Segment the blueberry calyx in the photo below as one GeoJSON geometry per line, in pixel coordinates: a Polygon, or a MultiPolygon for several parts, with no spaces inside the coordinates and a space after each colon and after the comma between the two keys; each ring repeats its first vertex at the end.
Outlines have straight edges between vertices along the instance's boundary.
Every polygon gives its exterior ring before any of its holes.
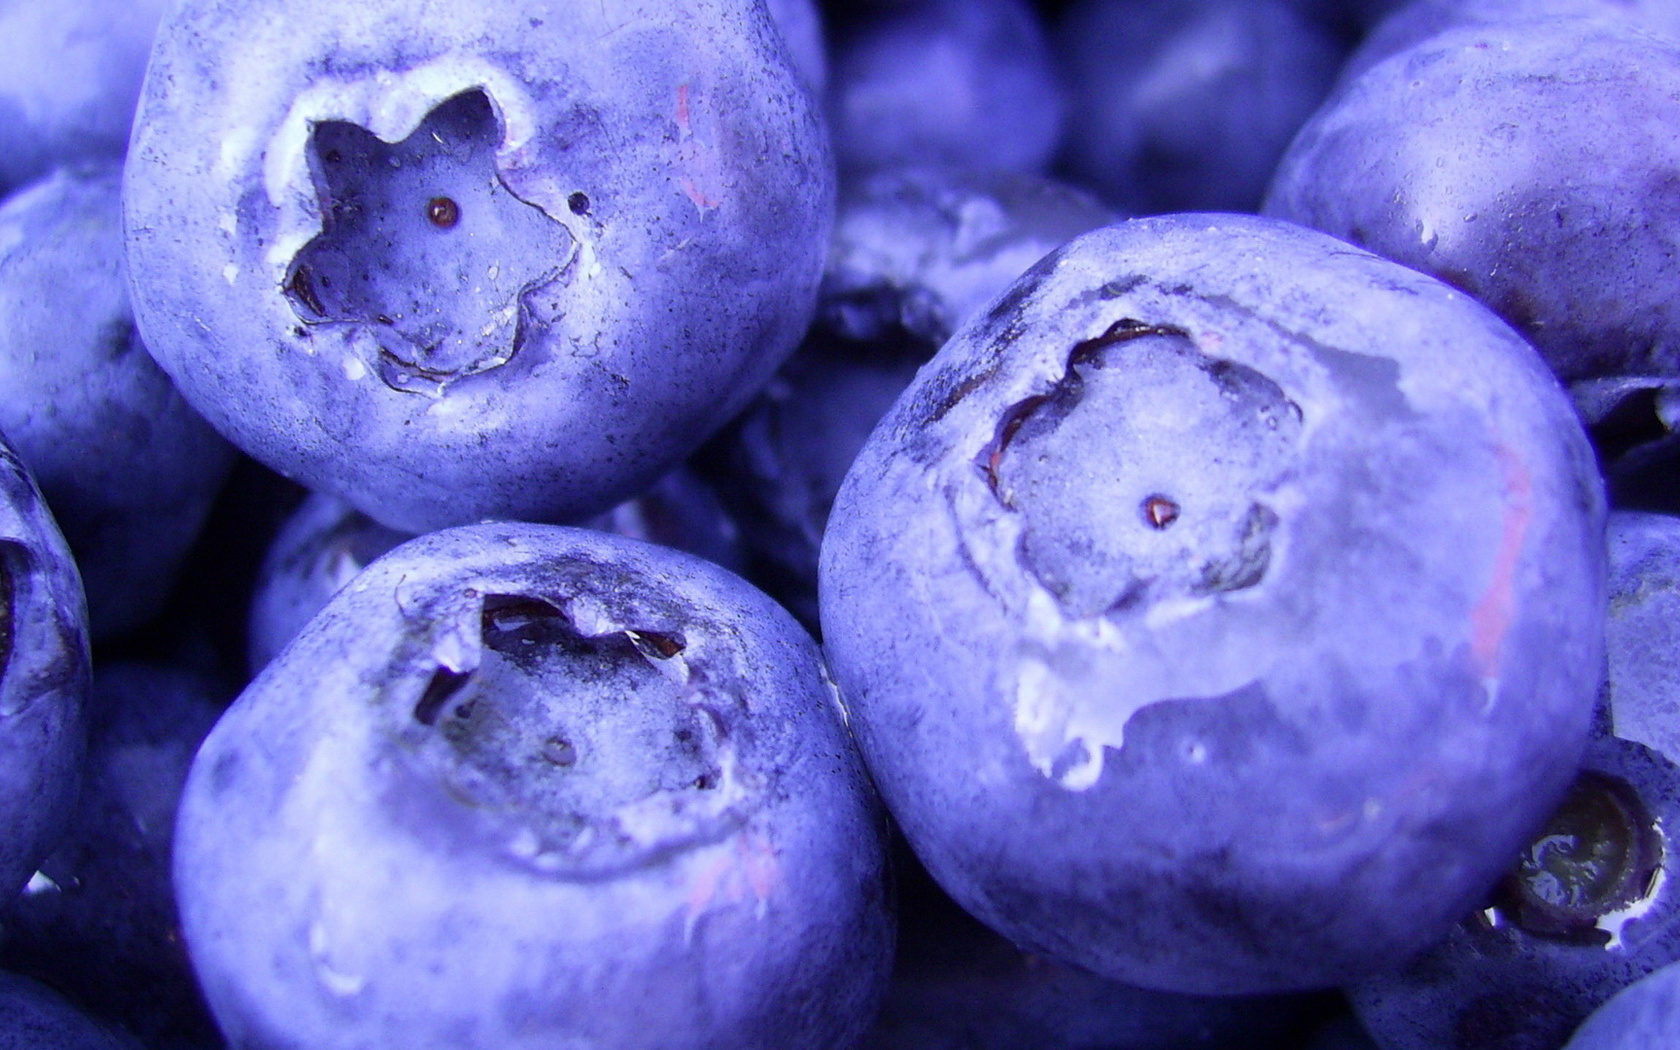
{"type": "Polygon", "coordinates": [[[1626,909],[1650,895],[1662,862],[1663,840],[1655,821],[1630,785],[1619,779],[1590,769],[1581,773],[1553,815],[1529,845],[1495,892],[1495,908],[1512,923],[1529,934],[1587,945],[1609,945],[1613,935],[1600,924],[1606,917],[1626,909]]]}
{"type": "Polygon", "coordinates": [[[515,858],[545,873],[578,878],[604,877],[654,862],[682,850],[719,840],[737,829],[758,801],[754,776],[742,769],[744,701],[688,660],[690,643],[679,633],[606,622],[600,609],[557,597],[495,593],[468,597],[476,602],[476,641],[439,659],[412,707],[408,737],[429,760],[451,795],[476,812],[500,814],[519,825],[508,846],[515,858]]]}
{"type": "Polygon", "coordinates": [[[1073,346],[1061,375],[1047,389],[1018,401],[1003,413],[992,441],[980,450],[975,462],[997,503],[1020,516],[1022,527],[1016,555],[1025,569],[1075,618],[1131,616],[1164,600],[1197,600],[1258,586],[1269,569],[1278,517],[1266,495],[1293,471],[1303,418],[1299,407],[1268,377],[1252,368],[1208,353],[1187,330],[1125,318],[1073,346]],[[1115,508],[1136,507],[1137,519],[1115,521],[1115,508]]]}
{"type": "Polygon", "coordinates": [[[293,257],[281,289],[304,325],[356,325],[376,347],[369,363],[392,389],[437,394],[451,381],[502,365],[516,354],[546,310],[546,292],[563,279],[577,248],[567,228],[507,188],[495,166],[502,132],[486,91],[473,88],[438,103],[406,138],[392,144],[352,122],[325,119],[310,125],[311,167],[321,208],[321,230],[293,257]]]}
{"type": "MultiPolygon", "coordinates": [[[[1110,346],[1151,335],[1172,335],[1189,337],[1183,329],[1172,326],[1156,326],[1131,318],[1122,318],[1114,323],[1099,336],[1076,343],[1070,355],[1063,377],[1057,384],[1057,392],[1065,391],[1076,399],[1083,384],[1077,372],[1077,366],[1091,362],[1100,352],[1110,346]]],[[[1027,419],[1052,399],[1053,394],[1029,397],[1015,404],[1004,415],[993,441],[982,449],[978,464],[994,496],[1013,510],[1012,496],[1000,483],[999,470],[1005,453],[1027,419]]]]}

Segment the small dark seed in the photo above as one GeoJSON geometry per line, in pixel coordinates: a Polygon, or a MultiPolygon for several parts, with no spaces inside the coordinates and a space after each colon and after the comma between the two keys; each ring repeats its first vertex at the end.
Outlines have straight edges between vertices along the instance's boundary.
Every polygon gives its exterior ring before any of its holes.
{"type": "Polygon", "coordinates": [[[459,205],[449,197],[434,197],[427,203],[427,217],[435,225],[441,228],[452,228],[459,222],[460,216],[459,205]]]}
{"type": "Polygon", "coordinates": [[[1178,504],[1165,497],[1157,495],[1148,497],[1144,502],[1143,509],[1145,518],[1152,527],[1158,530],[1163,530],[1173,524],[1180,517],[1181,509],[1178,504]]]}

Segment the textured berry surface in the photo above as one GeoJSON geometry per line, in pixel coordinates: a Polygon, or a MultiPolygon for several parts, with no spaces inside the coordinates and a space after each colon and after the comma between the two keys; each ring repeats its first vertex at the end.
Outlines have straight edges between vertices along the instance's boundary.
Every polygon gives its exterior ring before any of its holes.
{"type": "Polygon", "coordinates": [[[346,500],[386,525],[415,532],[492,517],[573,521],[604,510],[655,480],[726,420],[794,347],[810,315],[833,209],[833,171],[823,124],[763,6],[743,0],[643,0],[630,4],[402,5],[346,10],[325,2],[220,4],[186,2],[161,28],[125,177],[125,217],[137,318],[149,348],[191,402],[235,444],[282,473],[346,500]]]}
{"type": "Polygon", "coordinates": [[[1466,26],[1433,36],[1376,64],[1349,84],[1303,128],[1278,167],[1263,212],[1325,231],[1455,285],[1489,305],[1536,345],[1566,383],[1625,374],[1675,374],[1680,368],[1680,305],[1665,293],[1680,267],[1671,248],[1680,231],[1680,45],[1621,21],[1579,18],[1466,26]]]}
{"type": "Polygon", "coordinates": [[[1046,254],[1078,234],[1110,222],[1114,216],[1083,192],[1042,176],[932,168],[889,169],[851,180],[844,187],[815,322],[805,341],[752,404],[708,446],[704,458],[720,492],[734,511],[752,562],[753,578],[815,630],[818,549],[840,481],[870,432],[919,369],[957,327],[1046,254]]]}
{"type": "Polygon", "coordinates": [[[1263,991],[1338,983],[1421,950],[1475,904],[1574,775],[1600,673],[1604,608],[1603,497],[1586,440],[1565,396],[1529,346],[1474,301],[1436,282],[1297,226],[1236,215],[1135,220],[1086,235],[1044,261],[945,345],[875,432],[843,484],[822,549],[821,603],[826,645],[875,778],[921,859],[961,904],[1021,945],[1136,984],[1183,991],[1263,991]]]}
{"type": "Polygon", "coordinates": [[[843,725],[816,648],[787,614],[732,575],[698,558],[584,529],[491,523],[438,532],[400,546],[361,572],[235,702],[200,750],[182,800],[175,873],[187,943],[216,1017],[235,1046],[402,1046],[845,1047],[870,1020],[886,977],[892,941],[880,813],[843,725]]]}

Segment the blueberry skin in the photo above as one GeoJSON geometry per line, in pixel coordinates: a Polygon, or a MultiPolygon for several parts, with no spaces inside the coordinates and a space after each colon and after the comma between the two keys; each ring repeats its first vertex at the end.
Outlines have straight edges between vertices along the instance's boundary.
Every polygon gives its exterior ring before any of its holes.
{"type": "Polygon", "coordinates": [[[1443,31],[1469,25],[1487,26],[1518,21],[1588,16],[1627,19],[1655,33],[1671,37],[1680,32],[1680,9],[1665,0],[1417,0],[1403,5],[1372,28],[1342,68],[1338,80],[1346,84],[1383,59],[1421,43],[1443,31]]]}
{"type": "Polygon", "coordinates": [[[125,150],[152,40],[167,0],[5,0],[0,3],[0,198],[66,163],[121,157],[125,150]]]}
{"type": "Polygon", "coordinates": [[[825,644],[872,774],[919,857],[958,903],[1021,946],[1142,987],[1212,994],[1328,986],[1393,965],[1439,938],[1483,893],[1564,789],[1580,757],[1604,651],[1603,497],[1589,447],[1569,403],[1530,347],[1482,307],[1448,287],[1312,231],[1255,217],[1191,215],[1135,220],[1086,235],[1044,261],[948,342],[878,427],[843,483],[822,549],[820,598],[825,644]],[[1079,416],[1082,390],[1102,406],[1079,416]]]}
{"type": "MultiPolygon", "coordinates": [[[[413,535],[386,528],[334,497],[311,493],[289,517],[270,546],[259,571],[248,621],[248,667],[263,668],[344,585],[373,560],[413,535]]],[[[737,572],[742,568],[738,529],[725,513],[715,493],[689,469],[678,466],[646,492],[583,524],[587,527],[685,551],[737,572]]]]}
{"type": "Polygon", "coordinates": [[[1680,518],[1669,515],[1618,511],[1609,517],[1610,612],[1606,626],[1608,671],[1607,690],[1614,734],[1661,753],[1680,764],[1680,662],[1673,649],[1680,639],[1675,617],[1680,617],[1680,518]]]}
{"type": "Polygon", "coordinates": [[[828,106],[837,157],[843,169],[868,170],[924,164],[1023,172],[1045,172],[1054,158],[1064,119],[1066,97],[1042,23],[1025,0],[916,0],[910,3],[863,6],[833,28],[828,106]]]}
{"type": "Polygon", "coordinates": [[[1192,1046],[1201,1050],[1299,1050],[1304,1013],[1316,1002],[1312,996],[1191,996],[1145,990],[1107,980],[1017,948],[970,917],[940,892],[912,857],[895,853],[895,881],[899,890],[900,936],[893,978],[882,1011],[859,1050],[1183,1050],[1192,1046]]]}
{"type": "Polygon", "coordinates": [[[255,584],[247,626],[247,662],[253,673],[264,668],[333,597],[373,560],[414,536],[409,533],[384,527],[335,497],[313,492],[286,518],[264,556],[255,584]]]}
{"type": "Polygon", "coordinates": [[[141,1050],[140,1044],[127,1034],[95,1022],[46,986],[14,974],[0,973],[0,1050],[141,1050]]]}
{"type": "MultiPolygon", "coordinates": [[[[1598,922],[1559,927],[1527,921],[1512,909],[1510,893],[1495,893],[1491,906],[1457,923],[1447,938],[1399,972],[1363,983],[1350,991],[1357,1010],[1384,1050],[1434,1050],[1441,1047],[1477,1048],[1492,1045],[1556,1050],[1588,1015],[1624,987],[1680,958],[1680,851],[1670,837],[1680,822],[1680,666],[1674,654],[1680,639],[1680,517],[1615,511],[1608,519],[1609,611],[1606,623],[1607,676],[1601,708],[1582,768],[1599,783],[1615,783],[1638,809],[1635,822],[1651,829],[1643,852],[1656,854],[1650,875],[1639,869],[1628,877],[1641,890],[1626,901],[1615,897],[1598,922]]],[[[1617,855],[1615,837],[1579,836],[1576,845],[1559,847],[1565,856],[1617,855]]],[[[1566,824],[1544,830],[1554,843],[1567,842],[1566,824]]],[[[1590,903],[1598,893],[1577,892],[1577,898],[1590,903]]],[[[1627,861],[1630,872],[1649,861],[1627,861]]]]}
{"type": "Polygon", "coordinates": [[[816,0],[767,0],[766,6],[773,21],[787,46],[790,59],[801,79],[814,98],[821,99],[826,89],[828,77],[827,47],[822,13],[816,0]]]}
{"type": "Polygon", "coordinates": [[[122,663],[101,666],[94,678],[86,775],[79,805],[64,842],[46,858],[27,889],[0,913],[0,966],[33,977],[71,995],[94,1015],[122,1025],[157,1050],[220,1047],[220,1038],[199,993],[180,935],[170,871],[173,833],[180,792],[194,754],[226,702],[204,679],[187,670],[161,665],[122,663]]]}
{"type": "Polygon", "coordinates": [[[1671,965],[1652,974],[1630,986],[1596,1011],[1576,1032],[1566,1045],[1566,1050],[1640,1050],[1673,1045],[1680,1041],[1680,965],[1671,965]]]}
{"type": "Polygon", "coordinates": [[[234,460],[234,452],[185,401],[150,356],[136,333],[128,292],[120,219],[121,164],[109,161],[60,171],[7,199],[0,213],[0,427],[32,471],[76,557],[86,591],[93,636],[103,641],[140,626],[156,615],[234,460]]]}
{"type": "Polygon", "coordinates": [[[1280,156],[1330,89],[1345,49],[1327,28],[1309,19],[1287,0],[1151,0],[1123,3],[1083,0],[1061,16],[1054,39],[1070,87],[1070,107],[1061,160],[1069,177],[1101,194],[1112,206],[1137,215],[1198,210],[1253,211],[1259,207],[1280,156]]]}
{"type": "Polygon", "coordinates": [[[830,507],[845,472],[875,424],[927,360],[967,316],[980,309],[1038,260],[1078,234],[1114,221],[1115,216],[1086,193],[1043,176],[971,170],[908,168],[879,171],[844,183],[830,256],[820,291],[817,320],[801,347],[748,409],[707,446],[703,459],[742,529],[743,542],[754,558],[752,579],[817,630],[817,558],[830,507]]]}
{"type": "Polygon", "coordinates": [[[1622,21],[1584,18],[1463,27],[1436,35],[1373,66],[1343,89],[1302,130],[1280,164],[1263,212],[1317,228],[1454,284],[1489,305],[1529,339],[1566,383],[1627,374],[1673,375],[1680,367],[1680,304],[1663,292],[1680,274],[1671,246],[1680,233],[1680,109],[1680,47],[1622,21]]]}
{"type": "Polygon", "coordinates": [[[585,527],[683,551],[707,560],[738,574],[743,570],[746,556],[742,548],[740,527],[724,507],[720,494],[687,463],[675,467],[643,493],[581,523],[585,527]]]}
{"type": "Polygon", "coordinates": [[[417,532],[489,517],[577,521],[643,489],[737,411],[792,349],[808,322],[833,212],[833,167],[823,126],[763,5],[745,0],[646,0],[608,5],[525,0],[515,4],[447,5],[415,0],[390,8],[258,0],[234,5],[189,0],[162,27],[139,112],[125,182],[125,220],[137,318],[149,347],[189,400],[232,442],[286,476],[345,499],[387,526],[417,532]]]}
{"type": "MultiPolygon", "coordinates": [[[[1663,852],[1644,894],[1605,918],[1587,937],[1526,927],[1513,917],[1501,893],[1479,903],[1439,943],[1395,973],[1361,982],[1348,989],[1358,1015],[1382,1050],[1480,1050],[1485,1047],[1557,1050],[1589,1014],[1631,982],[1680,958],[1679,862],[1667,830],[1680,818],[1680,766],[1672,756],[1605,732],[1589,743],[1582,776],[1623,786],[1653,822],[1663,852]]],[[[1525,849],[1525,853],[1544,856],[1547,845],[1525,849]]],[[[1590,845],[1570,851],[1584,854],[1590,845]]]]}
{"type": "Polygon", "coordinates": [[[74,811],[86,745],[85,709],[91,674],[85,598],[73,558],[31,475],[6,443],[0,439],[0,844],[0,901],[15,895],[58,841],[74,811]]]}
{"type": "Polygon", "coordinates": [[[929,357],[965,321],[1041,258],[1079,234],[1114,221],[1119,217],[1083,190],[1046,176],[986,170],[914,165],[861,174],[843,182],[838,214],[820,292],[817,324],[837,338],[856,343],[899,344],[908,336],[913,356],[929,357]]]}
{"type": "Polygon", "coordinates": [[[189,777],[178,824],[175,873],[187,943],[211,1005],[232,1047],[840,1047],[850,1045],[873,1015],[891,958],[892,926],[884,882],[884,824],[813,644],[784,611],[729,573],[697,558],[600,532],[520,524],[485,524],[436,532],[400,546],[364,570],[247,689],[208,736],[189,777]],[[499,688],[553,659],[570,678],[549,697],[499,688]]]}

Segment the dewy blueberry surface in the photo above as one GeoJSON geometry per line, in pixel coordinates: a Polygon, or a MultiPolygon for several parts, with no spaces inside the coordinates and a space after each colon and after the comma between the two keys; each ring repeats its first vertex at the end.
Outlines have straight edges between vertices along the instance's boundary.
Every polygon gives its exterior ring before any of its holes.
{"type": "Polygon", "coordinates": [[[183,799],[175,860],[184,931],[207,996],[223,1029],[236,1046],[541,1046],[838,1048],[850,1045],[873,1015],[890,962],[892,924],[884,871],[883,818],[845,729],[815,646],[786,613],[728,572],[684,554],[602,533],[523,524],[490,524],[447,530],[405,543],[361,572],[239,698],[200,750],[183,799]]]}
{"type": "Polygon", "coordinates": [[[124,207],[136,315],[149,348],[194,406],[238,446],[284,474],[345,499],[389,527],[418,531],[490,517],[576,521],[631,496],[681,459],[738,409],[792,349],[809,319],[833,211],[833,165],[822,120],[765,8],[745,0],[656,0],[627,5],[520,3],[353,7],[256,1],[234,5],[184,3],[161,28],[126,167],[124,207]]]}
{"type": "Polygon", "coordinates": [[[1674,37],[1680,33],[1680,8],[1663,0],[1415,0],[1377,24],[1343,65],[1338,79],[1345,84],[1382,59],[1420,43],[1441,32],[1464,26],[1495,26],[1505,23],[1586,16],[1628,20],[1662,36],[1674,37]]]}
{"type": "Polygon", "coordinates": [[[962,905],[1024,947],[1142,986],[1194,992],[1255,992],[1341,983],[1422,950],[1476,903],[1574,775],[1599,677],[1604,611],[1603,497],[1587,441],[1566,397],[1532,349],[1481,306],[1442,284],[1300,227],[1246,216],[1188,216],[1136,220],[1080,237],[1038,266],[947,343],[876,430],[841,488],[823,545],[820,594],[826,645],[872,772],[920,858],[962,905]]]}

